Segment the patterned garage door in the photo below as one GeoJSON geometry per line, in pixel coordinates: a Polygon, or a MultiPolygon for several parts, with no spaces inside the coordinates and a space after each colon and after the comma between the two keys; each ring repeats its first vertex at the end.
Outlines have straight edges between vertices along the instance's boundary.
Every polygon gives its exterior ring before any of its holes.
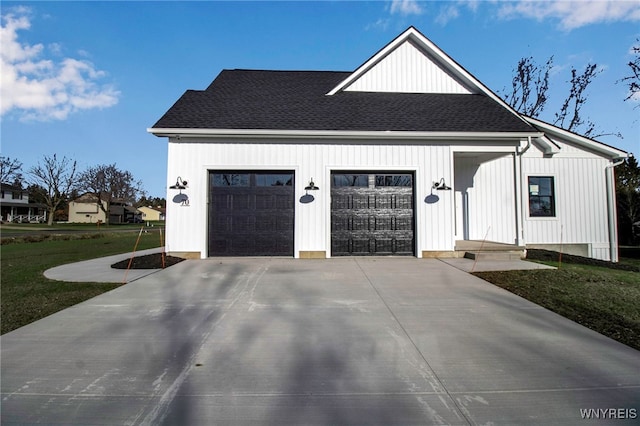
{"type": "Polygon", "coordinates": [[[209,207],[209,233],[208,238],[209,256],[293,256],[294,226],[294,175],[292,171],[211,171],[209,175],[210,194],[209,207]]]}
{"type": "Polygon", "coordinates": [[[358,255],[414,255],[414,218],[413,175],[400,173],[347,173],[341,172],[331,174],[331,256],[358,255]]]}

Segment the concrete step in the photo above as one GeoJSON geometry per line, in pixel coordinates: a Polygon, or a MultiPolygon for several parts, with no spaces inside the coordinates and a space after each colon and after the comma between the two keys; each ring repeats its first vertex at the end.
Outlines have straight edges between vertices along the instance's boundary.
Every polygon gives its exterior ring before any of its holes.
{"type": "Polygon", "coordinates": [[[524,257],[523,251],[517,250],[513,250],[509,251],[466,251],[464,257],[475,260],[497,260],[502,261],[515,260],[519,260],[524,257]]]}

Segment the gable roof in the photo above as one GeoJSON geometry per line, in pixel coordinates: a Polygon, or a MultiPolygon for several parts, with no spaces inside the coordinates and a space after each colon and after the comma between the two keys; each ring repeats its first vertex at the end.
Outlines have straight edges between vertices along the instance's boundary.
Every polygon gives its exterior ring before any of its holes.
{"type": "Polygon", "coordinates": [[[325,94],[353,73],[346,72],[304,71],[223,70],[205,91],[188,90],[154,125],[150,132],[161,135],[161,129],[262,129],[285,130],[372,131],[433,132],[536,132],[533,127],[491,98],[483,94],[465,94],[366,92],[343,91],[330,96],[325,94]]]}
{"type": "Polygon", "coordinates": [[[206,90],[188,90],[148,131],[158,136],[204,135],[211,136],[309,136],[451,138],[541,137],[541,133],[505,102],[412,26],[402,33],[353,72],[301,71],[223,70],[206,90]]]}
{"type": "MultiPolygon", "coordinates": [[[[371,77],[381,78],[373,75],[383,72],[386,78],[395,80],[400,79],[407,81],[403,87],[395,90],[400,92],[443,93],[484,93],[493,95],[486,87],[449,56],[415,28],[411,26],[366,61],[327,94],[333,95],[342,91],[351,90],[361,82],[371,77]],[[393,62],[393,56],[401,56],[395,61],[404,61],[402,68],[385,66],[387,62],[393,62]]],[[[386,91],[382,86],[379,90],[386,91]]],[[[499,101],[501,99],[494,95],[499,101]]]]}

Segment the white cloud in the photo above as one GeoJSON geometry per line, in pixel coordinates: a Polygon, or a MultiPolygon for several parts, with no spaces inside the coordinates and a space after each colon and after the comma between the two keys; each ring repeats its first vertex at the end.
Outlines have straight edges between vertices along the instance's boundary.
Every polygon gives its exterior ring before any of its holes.
{"type": "Polygon", "coordinates": [[[419,15],[423,13],[422,9],[416,0],[392,0],[390,10],[391,14],[410,15],[419,15]]]}
{"type": "Polygon", "coordinates": [[[459,14],[459,9],[458,5],[454,4],[450,4],[442,8],[439,13],[435,20],[438,24],[442,25],[446,25],[450,21],[458,17],[460,13],[459,14]]]}
{"type": "Polygon", "coordinates": [[[640,2],[636,1],[606,0],[584,0],[578,1],[556,0],[522,0],[524,1],[500,3],[499,16],[505,18],[511,18],[522,17],[535,19],[541,21],[547,19],[554,19],[559,20],[559,25],[562,29],[570,30],[592,24],[625,21],[636,22],[640,21],[640,2]]]}
{"type": "MultiPolygon", "coordinates": [[[[70,58],[65,58],[58,62],[44,57],[45,49],[43,44],[30,45],[19,41],[19,31],[31,29],[28,9],[20,8],[2,16],[2,25],[0,29],[0,65],[2,71],[0,81],[0,116],[15,110],[22,120],[65,120],[71,113],[83,110],[109,107],[117,104],[120,93],[113,86],[101,84],[97,81],[106,76],[106,72],[99,70],[89,61],[70,58]]],[[[61,46],[54,42],[50,51],[55,56],[60,54],[61,46]]]]}
{"type": "Polygon", "coordinates": [[[368,24],[365,26],[365,30],[369,31],[370,30],[381,30],[386,31],[389,25],[389,19],[384,19],[380,18],[376,22],[368,24]]]}

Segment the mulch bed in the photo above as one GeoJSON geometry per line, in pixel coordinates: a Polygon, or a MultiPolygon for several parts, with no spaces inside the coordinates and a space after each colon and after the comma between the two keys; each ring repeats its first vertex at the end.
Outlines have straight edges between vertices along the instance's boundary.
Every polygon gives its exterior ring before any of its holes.
{"type": "MultiPolygon", "coordinates": [[[[162,253],[156,253],[148,255],[134,257],[130,267],[129,266],[130,258],[111,265],[111,268],[118,269],[159,269],[163,268],[162,257],[162,253]]],[[[164,266],[167,267],[174,265],[184,260],[183,258],[165,255],[165,259],[164,266]]]]}

